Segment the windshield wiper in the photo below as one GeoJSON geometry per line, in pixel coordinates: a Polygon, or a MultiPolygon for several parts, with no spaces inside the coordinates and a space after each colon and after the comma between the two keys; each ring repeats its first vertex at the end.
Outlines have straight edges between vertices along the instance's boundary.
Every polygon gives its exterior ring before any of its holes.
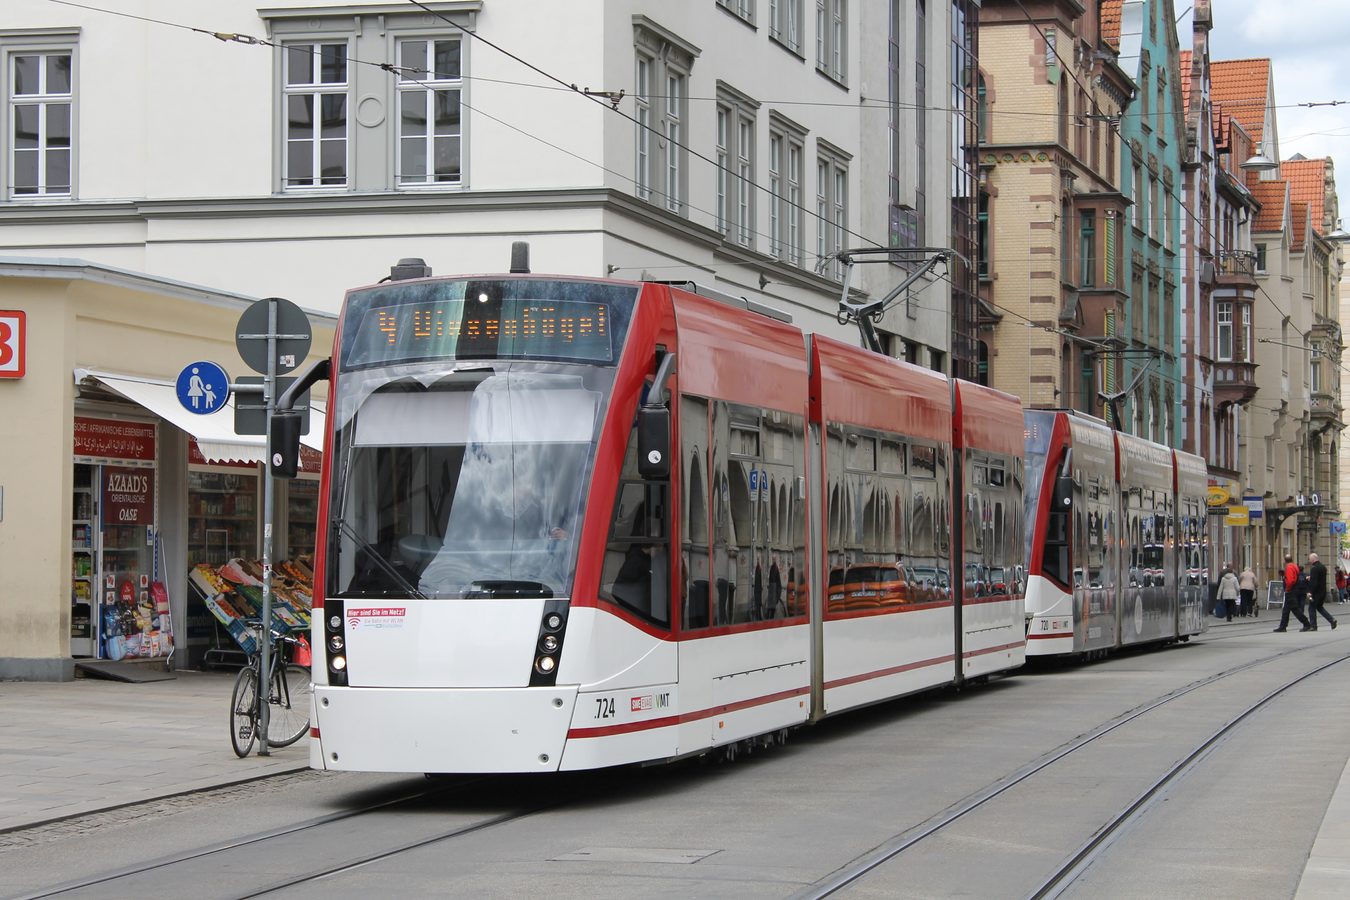
{"type": "Polygon", "coordinates": [[[336,523],[341,531],[357,543],[380,568],[390,578],[411,597],[418,599],[427,599],[426,595],[422,593],[415,587],[372,545],[361,536],[345,519],[339,518],[336,523]]]}
{"type": "Polygon", "coordinates": [[[532,581],[504,580],[478,580],[471,583],[470,589],[464,592],[465,598],[489,598],[506,597],[551,599],[554,595],[553,589],[544,584],[532,581]]]}

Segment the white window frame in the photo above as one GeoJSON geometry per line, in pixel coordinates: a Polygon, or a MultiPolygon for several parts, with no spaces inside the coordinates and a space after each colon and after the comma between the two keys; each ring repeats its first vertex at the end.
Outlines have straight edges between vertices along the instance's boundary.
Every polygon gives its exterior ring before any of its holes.
{"type": "MultiPolygon", "coordinates": [[[[821,259],[828,258],[844,247],[847,231],[848,201],[848,170],[849,160],[847,155],[818,141],[816,167],[817,256],[821,259]]],[[[843,264],[835,259],[827,270],[835,281],[843,280],[843,264]]]]}
{"type": "Polygon", "coordinates": [[[715,116],[716,154],[715,194],[716,198],[715,225],[724,238],[744,247],[753,248],[755,244],[756,186],[756,115],[759,104],[728,86],[719,84],[715,116]]]}
{"type": "Polygon", "coordinates": [[[682,216],[688,215],[688,151],[687,147],[688,87],[693,64],[701,51],[644,16],[636,14],[633,18],[635,57],[635,82],[637,86],[634,155],[634,193],[638,198],[682,216]]]}
{"type": "MultiPolygon", "coordinates": [[[[275,48],[273,61],[274,145],[273,179],[277,191],[283,194],[377,192],[459,192],[469,187],[470,161],[472,43],[461,29],[472,30],[481,4],[476,0],[459,0],[453,3],[435,3],[439,13],[429,18],[423,10],[349,6],[271,7],[259,10],[267,29],[267,39],[275,48]],[[345,91],[345,184],[315,184],[313,175],[303,184],[290,184],[288,148],[287,93],[288,47],[303,44],[340,44],[347,46],[346,88],[334,84],[322,85],[325,90],[345,91]],[[435,180],[433,156],[427,162],[433,173],[422,180],[403,178],[403,127],[400,94],[429,90],[459,90],[458,179],[435,180]],[[404,42],[421,40],[433,46],[436,41],[459,40],[459,77],[429,81],[425,74],[399,71],[404,42]],[[378,71],[375,63],[389,63],[388,71],[378,71]]],[[[293,86],[291,93],[302,93],[305,86],[293,86]]],[[[427,138],[434,147],[436,135],[427,138]]]]}
{"type": "Polygon", "coordinates": [[[751,25],[755,25],[755,0],[716,0],[717,4],[731,14],[751,25]]]}
{"type": "Polygon", "coordinates": [[[431,36],[416,35],[401,36],[395,40],[400,70],[397,76],[397,103],[395,111],[395,140],[397,145],[395,179],[398,188],[407,189],[457,187],[463,183],[464,125],[462,98],[465,41],[457,33],[431,36]],[[435,48],[438,43],[458,44],[459,69],[456,73],[420,72],[410,71],[404,57],[404,49],[411,44],[424,44],[427,64],[431,65],[435,57],[435,48]],[[425,100],[428,120],[423,134],[415,136],[405,135],[404,101],[417,94],[425,100]],[[435,133],[434,114],[438,95],[453,96],[458,112],[458,122],[455,132],[440,135],[435,133]],[[455,146],[455,173],[453,177],[441,177],[434,172],[437,144],[442,141],[455,146]],[[415,178],[406,171],[405,152],[410,142],[415,139],[422,145],[424,172],[415,178]]]}
{"type": "Polygon", "coordinates": [[[285,192],[346,191],[351,183],[352,169],[351,115],[352,111],[351,81],[352,49],[349,38],[331,39],[307,37],[302,39],[285,41],[282,46],[281,108],[283,133],[282,186],[285,192]],[[293,139],[288,110],[293,98],[310,98],[312,118],[308,135],[293,139]],[[343,101],[343,125],[341,138],[324,137],[323,101],[330,97],[341,97],[343,101]],[[324,144],[334,144],[341,140],[343,164],[341,180],[325,182],[322,168],[324,144]],[[322,81],[323,51],[324,47],[341,47],[344,53],[343,80],[329,82],[322,81]],[[293,145],[309,145],[310,175],[298,183],[289,170],[293,145]],[[304,48],[308,48],[310,68],[307,81],[292,82],[292,64],[304,48]]]}
{"type": "Polygon", "coordinates": [[[802,51],[803,0],[769,0],[769,38],[800,57],[802,51]]]}
{"type": "Polygon", "coordinates": [[[635,146],[636,150],[634,187],[636,196],[643,200],[651,200],[652,146],[653,137],[651,85],[656,61],[646,53],[638,52],[635,58],[635,146]]]}
{"type": "Polygon", "coordinates": [[[6,101],[4,118],[0,131],[4,136],[4,151],[0,171],[3,175],[4,197],[19,203],[75,198],[78,167],[78,85],[79,65],[76,36],[67,31],[52,33],[0,36],[0,54],[3,58],[3,70],[0,75],[6,101]],[[39,109],[36,146],[29,148],[17,147],[16,118],[20,107],[39,109]],[[39,81],[36,92],[17,95],[16,64],[19,57],[39,57],[39,81]],[[69,91],[52,93],[48,81],[48,58],[69,57],[69,91]],[[35,153],[37,158],[37,179],[31,190],[20,190],[16,183],[19,153],[35,153]],[[66,147],[53,146],[49,130],[50,110],[66,108],[66,147]],[[67,168],[67,184],[56,186],[50,183],[49,170],[53,154],[65,153],[67,168]]]}
{"type": "Polygon", "coordinates": [[[782,118],[771,114],[769,123],[770,133],[769,171],[770,197],[769,228],[770,256],[800,267],[802,263],[802,189],[806,131],[782,118]]]}
{"type": "Polygon", "coordinates": [[[816,0],[816,66],[818,71],[843,84],[847,84],[847,67],[848,19],[847,0],[816,0]]]}
{"type": "Polygon", "coordinates": [[[1233,361],[1234,339],[1234,330],[1233,301],[1221,301],[1216,304],[1215,317],[1216,326],[1215,339],[1215,360],[1223,362],[1229,362],[1233,361]]]}

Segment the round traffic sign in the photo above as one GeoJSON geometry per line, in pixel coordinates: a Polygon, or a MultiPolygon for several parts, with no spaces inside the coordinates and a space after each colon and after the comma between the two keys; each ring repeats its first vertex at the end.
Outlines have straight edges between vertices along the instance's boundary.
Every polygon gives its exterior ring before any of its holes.
{"type": "Polygon", "coordinates": [[[185,410],[191,413],[202,415],[214,413],[225,406],[230,393],[230,378],[222,367],[211,361],[196,361],[185,366],[176,379],[175,389],[178,400],[185,410]]]}
{"type": "Polygon", "coordinates": [[[267,298],[255,302],[241,314],[236,330],[236,347],[245,364],[258,373],[268,375],[270,334],[278,335],[275,341],[276,375],[287,375],[297,368],[309,353],[312,341],[312,330],[306,314],[294,303],[283,298],[267,298]],[[275,331],[269,333],[269,309],[274,305],[276,310],[275,331]]]}

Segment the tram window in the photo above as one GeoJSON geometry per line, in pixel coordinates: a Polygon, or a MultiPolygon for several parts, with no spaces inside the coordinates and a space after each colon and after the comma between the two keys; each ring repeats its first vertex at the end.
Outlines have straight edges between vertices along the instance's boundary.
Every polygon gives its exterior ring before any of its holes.
{"type": "Polygon", "coordinates": [[[876,440],[870,436],[858,434],[848,434],[847,439],[847,468],[855,471],[868,472],[876,471],[876,440]]]}
{"type": "Polygon", "coordinates": [[[933,446],[910,445],[910,461],[909,472],[913,477],[930,478],[936,477],[937,471],[937,451],[933,446]]]}
{"type": "Polygon", "coordinates": [[[880,443],[878,466],[879,471],[888,474],[895,474],[902,475],[906,472],[905,461],[905,445],[895,441],[883,440],[880,443]]]}
{"type": "Polygon", "coordinates": [[[708,400],[682,394],[680,424],[682,464],[685,475],[681,501],[682,541],[681,558],[682,624],[685,629],[708,627],[710,621],[710,595],[709,508],[712,478],[709,472],[708,450],[709,444],[708,400]]]}

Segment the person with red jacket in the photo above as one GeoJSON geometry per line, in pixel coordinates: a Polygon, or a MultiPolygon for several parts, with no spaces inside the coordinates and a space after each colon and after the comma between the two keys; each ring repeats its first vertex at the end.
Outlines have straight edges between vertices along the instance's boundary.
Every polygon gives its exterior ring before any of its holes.
{"type": "Polygon", "coordinates": [[[1311,630],[1311,625],[1302,613],[1303,597],[1306,583],[1300,568],[1291,555],[1286,555],[1284,573],[1284,600],[1280,623],[1275,632],[1286,632],[1290,613],[1302,623],[1304,632],[1311,630]]]}

